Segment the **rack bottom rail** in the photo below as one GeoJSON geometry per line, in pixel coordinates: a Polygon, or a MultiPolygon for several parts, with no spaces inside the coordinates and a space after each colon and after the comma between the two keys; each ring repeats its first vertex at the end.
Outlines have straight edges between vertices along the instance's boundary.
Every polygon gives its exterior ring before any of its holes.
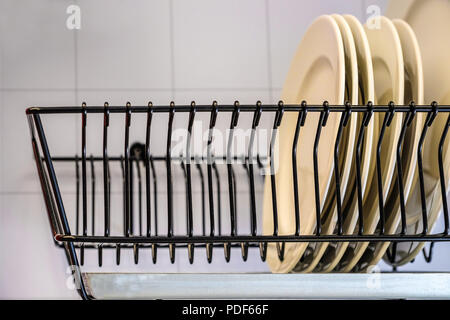
{"type": "Polygon", "coordinates": [[[88,292],[92,297],[103,299],[127,298],[132,299],[212,299],[264,299],[450,299],[450,273],[377,273],[355,274],[342,273],[326,274],[270,274],[266,273],[218,274],[190,274],[170,273],[166,274],[152,273],[83,273],[82,276],[88,292]]]}

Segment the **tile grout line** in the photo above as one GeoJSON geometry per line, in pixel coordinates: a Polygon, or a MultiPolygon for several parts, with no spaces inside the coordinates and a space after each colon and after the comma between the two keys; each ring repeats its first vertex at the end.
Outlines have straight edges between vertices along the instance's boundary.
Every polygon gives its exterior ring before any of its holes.
{"type": "Polygon", "coordinates": [[[37,91],[46,92],[55,92],[74,91],[78,93],[81,91],[106,91],[110,92],[117,91],[131,91],[135,92],[150,91],[160,92],[177,91],[259,91],[276,90],[280,90],[283,88],[273,87],[257,87],[253,88],[249,87],[229,88],[224,87],[220,88],[180,88],[172,87],[174,88],[81,88],[77,87],[77,88],[16,88],[1,88],[0,92],[33,92],[37,91]]]}
{"type": "Polygon", "coordinates": [[[274,102],[273,99],[273,88],[272,77],[271,48],[270,26],[269,7],[269,1],[265,0],[265,11],[266,29],[266,33],[267,55],[267,61],[269,89],[269,98],[271,103],[274,102]]]}
{"type": "MultiPolygon", "coordinates": [[[[1,149],[0,155],[1,159],[0,160],[0,190],[3,190],[3,180],[4,164],[4,160],[2,155],[4,154],[4,148],[3,150],[4,142],[4,138],[5,134],[2,129],[0,140],[0,151],[1,149]]],[[[4,101],[3,94],[0,94],[0,108],[4,114],[6,111],[4,107],[4,101]]],[[[5,128],[4,121],[5,117],[6,119],[6,115],[3,115],[0,120],[0,124],[1,128],[5,128]]],[[[2,55],[1,57],[0,55],[1,63],[3,63],[2,55]]]]}
{"type": "MultiPolygon", "coordinates": [[[[78,48],[77,43],[77,35],[75,31],[74,41],[75,43],[75,69],[74,75],[75,81],[74,96],[75,94],[75,104],[77,105],[81,104],[79,102],[78,81],[78,62],[77,64],[78,57],[77,52],[78,48]]],[[[80,141],[80,139],[79,135],[75,134],[75,143],[78,148],[80,141]]],[[[75,128],[77,128],[79,121],[79,120],[76,116],[74,120],[75,122],[75,128]]]]}
{"type": "MultiPolygon", "coordinates": [[[[4,145],[4,136],[7,134],[1,130],[0,145],[0,190],[3,190],[3,179],[4,165],[4,161],[3,157],[4,151],[3,147],[4,145]]],[[[0,48],[0,87],[3,88],[4,82],[4,76],[3,67],[4,63],[3,54],[3,45],[1,45],[0,48]]],[[[3,113],[0,120],[0,128],[5,128],[4,122],[5,117],[6,119],[6,112],[4,104],[4,99],[3,94],[0,94],[0,109],[3,113]]],[[[4,22],[3,18],[0,22],[0,37],[3,38],[3,33],[4,28],[3,27],[4,22]]]]}
{"type": "MultiPolygon", "coordinates": [[[[80,104],[79,102],[78,81],[78,33],[77,29],[74,29],[74,87],[75,103],[76,105],[80,104]]],[[[78,134],[75,134],[75,144],[76,148],[79,146],[80,142],[80,138],[78,134]]],[[[77,128],[79,121],[78,117],[75,117],[74,122],[75,120],[75,132],[77,132],[77,128]]],[[[78,0],[76,2],[78,5],[78,0]]]]}
{"type": "Polygon", "coordinates": [[[171,89],[172,99],[174,102],[175,98],[175,76],[174,55],[174,29],[173,8],[173,0],[169,0],[169,28],[170,46],[170,50],[171,70],[171,89]]]}

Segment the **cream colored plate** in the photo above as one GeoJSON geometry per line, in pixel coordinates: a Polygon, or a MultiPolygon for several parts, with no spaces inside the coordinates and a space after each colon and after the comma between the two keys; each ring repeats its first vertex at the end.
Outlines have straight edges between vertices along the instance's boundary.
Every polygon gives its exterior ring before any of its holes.
{"type": "MultiPolygon", "coordinates": [[[[403,59],[400,41],[398,34],[392,22],[385,17],[376,17],[375,19],[379,19],[377,24],[369,20],[365,26],[365,30],[369,43],[371,51],[375,85],[375,94],[376,102],[380,105],[386,105],[391,101],[399,105],[403,104],[404,90],[404,72],[403,59]],[[378,25],[378,28],[372,28],[368,26],[378,25]]],[[[383,192],[383,201],[386,201],[394,172],[395,164],[395,151],[397,144],[401,127],[402,119],[402,114],[396,113],[394,116],[390,126],[386,128],[381,149],[380,159],[381,161],[381,172],[383,192]]],[[[374,176],[369,187],[368,198],[364,205],[364,234],[374,234],[379,220],[378,189],[378,179],[374,176]]],[[[338,270],[344,272],[350,272],[359,260],[367,247],[369,242],[350,244],[338,270]]],[[[373,115],[378,117],[381,124],[385,116],[385,113],[377,113],[373,115]]],[[[375,143],[378,143],[378,136],[375,135],[375,143]]]]}
{"type": "MultiPolygon", "coordinates": [[[[346,89],[345,100],[350,101],[352,105],[358,105],[358,73],[356,49],[350,28],[345,20],[342,16],[335,14],[331,16],[338,24],[343,41],[345,57],[345,85],[346,89]]],[[[342,197],[346,194],[347,186],[349,181],[353,158],[357,123],[357,114],[353,113],[347,125],[342,132],[340,147],[340,159],[339,163],[341,188],[340,193],[342,197]]],[[[328,245],[329,244],[324,242],[310,244],[308,250],[306,251],[302,260],[294,269],[295,272],[309,272],[313,271],[323,255],[328,245]]],[[[322,225],[322,234],[332,234],[337,222],[337,209],[334,195],[336,188],[334,174],[333,176],[330,189],[328,196],[330,208],[325,205],[325,210],[329,210],[324,214],[325,220],[322,225]]]]}
{"type": "Polygon", "coordinates": [[[404,20],[411,26],[415,33],[418,41],[422,56],[423,61],[424,83],[424,97],[426,105],[436,101],[442,104],[450,102],[444,102],[443,97],[450,95],[450,74],[448,61],[450,61],[450,43],[449,39],[450,25],[450,1],[446,0],[410,0],[408,1],[390,1],[387,11],[387,15],[392,18],[399,18],[404,20]]]}
{"type": "MultiPolygon", "coordinates": [[[[394,18],[400,18],[406,21],[415,32],[422,56],[424,80],[424,91],[425,103],[428,104],[435,100],[442,104],[450,104],[450,74],[448,70],[448,64],[450,60],[450,41],[448,41],[450,28],[450,0],[429,0],[425,1],[409,0],[402,5],[397,1],[391,1],[387,10],[387,15],[394,18]]],[[[438,175],[437,148],[448,114],[440,114],[428,131],[423,150],[423,162],[425,177],[425,189],[429,230],[431,230],[442,209],[442,198],[438,175]]],[[[401,265],[409,263],[420,251],[425,243],[414,243],[406,248],[398,247],[397,252],[400,258],[394,265],[401,265]]],[[[409,201],[406,208],[408,215],[412,212],[418,213],[420,218],[421,210],[419,182],[414,182],[411,198],[416,201],[409,201]]],[[[449,191],[450,167],[449,137],[447,137],[444,147],[446,151],[443,158],[447,185],[447,195],[449,191]]],[[[422,223],[420,219],[416,224],[409,227],[408,232],[422,232],[422,223]]]]}
{"type": "MultiPolygon", "coordinates": [[[[420,50],[414,33],[410,26],[402,20],[397,19],[392,21],[397,30],[401,43],[404,63],[405,85],[405,93],[404,100],[406,104],[413,100],[419,105],[423,105],[423,80],[422,63],[420,50]]],[[[408,130],[403,143],[402,164],[403,174],[404,198],[407,204],[409,200],[415,202],[416,199],[411,199],[410,192],[413,182],[417,180],[418,173],[416,169],[417,156],[416,158],[418,144],[423,126],[423,113],[417,113],[414,121],[408,130]]],[[[385,206],[385,212],[389,215],[386,224],[385,233],[390,234],[396,232],[400,222],[401,214],[399,194],[397,180],[398,178],[396,170],[394,177],[394,182],[391,187],[390,196],[385,206]]],[[[364,270],[369,266],[376,265],[383,256],[389,246],[389,242],[381,243],[370,243],[370,248],[358,263],[360,270],[364,270]]],[[[417,221],[421,216],[417,211],[411,211],[407,213],[407,224],[410,225],[417,221]]],[[[410,243],[402,243],[400,247],[407,248],[410,243]]]]}
{"type": "MultiPolygon", "coordinates": [[[[345,73],[344,50],[338,24],[329,16],[320,16],[309,27],[300,44],[291,65],[282,93],[282,100],[287,104],[298,104],[304,99],[310,104],[321,104],[325,99],[331,104],[343,104],[344,100],[345,73]]],[[[295,231],[295,220],[291,153],[297,118],[297,113],[286,112],[278,132],[275,153],[275,170],[278,217],[278,229],[280,235],[292,235],[295,231]]],[[[319,112],[309,112],[305,125],[301,130],[298,143],[297,154],[301,235],[312,234],[315,226],[315,201],[313,159],[313,146],[319,118],[319,112]]],[[[328,190],[333,170],[333,154],[330,150],[330,146],[335,140],[340,119],[338,113],[330,113],[326,127],[323,128],[318,148],[319,188],[322,208],[328,190]]],[[[298,262],[308,243],[286,243],[284,261],[279,260],[275,243],[268,243],[267,262],[272,272],[281,273],[290,272],[298,262]]],[[[263,215],[263,234],[268,235],[273,234],[273,214],[270,175],[267,175],[264,192],[263,215]]]]}
{"type": "MultiPolygon", "coordinates": [[[[365,33],[363,27],[356,17],[349,15],[343,15],[350,28],[352,33],[355,45],[357,58],[359,87],[359,104],[366,105],[368,101],[374,101],[374,83],[372,61],[369,44],[365,33]]],[[[361,182],[362,200],[366,199],[368,194],[366,186],[368,181],[373,175],[375,167],[375,161],[372,150],[373,146],[373,133],[378,127],[377,117],[374,117],[365,130],[364,140],[362,146],[361,169],[361,182]]],[[[358,220],[357,193],[348,191],[344,199],[342,208],[347,212],[343,222],[343,234],[353,234],[358,220]]],[[[329,245],[321,261],[316,270],[320,272],[331,272],[339,262],[344,254],[349,242],[341,242],[329,245]]],[[[351,190],[356,188],[356,172],[351,172],[352,185],[351,190]]],[[[359,114],[358,129],[361,124],[363,114],[359,114]]],[[[357,138],[356,136],[354,141],[356,145],[357,138]]],[[[356,171],[354,166],[351,171],[356,171]]],[[[351,163],[355,163],[354,158],[351,163]]]]}

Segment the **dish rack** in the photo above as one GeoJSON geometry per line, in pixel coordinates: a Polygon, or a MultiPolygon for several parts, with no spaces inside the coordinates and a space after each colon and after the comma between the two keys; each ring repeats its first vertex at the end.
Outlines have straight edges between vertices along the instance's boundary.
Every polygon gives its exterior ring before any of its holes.
{"type": "MultiPolygon", "coordinates": [[[[123,106],[92,106],[58,107],[30,107],[26,111],[35,159],[53,237],[56,245],[64,250],[73,272],[80,296],[85,299],[115,297],[112,291],[123,296],[142,297],[140,290],[145,288],[146,297],[264,298],[337,297],[401,297],[407,292],[412,293],[408,297],[422,296],[441,297],[450,294],[450,276],[446,274],[423,274],[383,273],[379,275],[386,285],[379,290],[368,291],[366,283],[371,274],[261,274],[257,273],[231,274],[159,274],[105,273],[91,274],[82,272],[86,250],[97,250],[99,267],[103,260],[103,250],[111,249],[116,251],[116,263],[120,264],[122,250],[132,250],[136,265],[141,251],[151,252],[153,263],[158,263],[158,248],[167,250],[170,261],[174,264],[177,250],[188,250],[188,261],[192,264],[199,251],[204,253],[210,264],[216,251],[223,252],[226,262],[230,261],[231,248],[240,248],[243,260],[247,262],[249,250],[259,250],[260,260],[265,261],[268,243],[277,242],[279,251],[279,259],[283,259],[285,242],[359,242],[363,241],[386,242],[418,241],[425,242],[449,241],[449,217],[442,154],[442,147],[446,138],[450,121],[450,106],[442,106],[435,103],[428,106],[390,104],[386,106],[362,105],[308,105],[305,101],[298,105],[285,105],[281,102],[273,105],[240,105],[237,101],[232,105],[219,105],[216,101],[211,105],[176,105],[172,102],[167,106],[133,106],[129,103],[123,106]],[[258,206],[256,186],[263,184],[264,179],[254,173],[273,163],[271,150],[265,154],[253,153],[256,132],[261,128],[260,117],[266,114],[274,115],[271,123],[270,150],[275,140],[277,131],[286,113],[297,114],[297,120],[292,148],[292,162],[297,163],[296,152],[299,134],[310,113],[320,113],[315,139],[317,145],[330,113],[340,113],[340,121],[335,146],[335,159],[334,174],[339,178],[338,151],[342,131],[352,113],[362,114],[362,121],[357,132],[360,137],[356,143],[356,170],[360,171],[360,152],[365,130],[375,114],[380,113],[385,115],[377,139],[380,146],[386,129],[395,113],[407,114],[402,126],[406,129],[417,112],[427,114],[418,148],[419,161],[427,131],[439,113],[449,114],[439,145],[440,188],[445,226],[443,232],[428,234],[427,207],[422,208],[422,221],[425,231],[417,234],[363,234],[364,219],[361,195],[361,179],[357,175],[356,184],[359,213],[359,234],[342,234],[342,213],[339,204],[336,234],[321,234],[320,212],[316,216],[317,229],[313,235],[303,235],[299,233],[301,221],[296,210],[296,234],[279,236],[276,222],[272,235],[263,235],[258,225],[262,218],[258,206]],[[51,114],[66,114],[79,115],[81,122],[81,155],[52,156],[41,118],[51,114]],[[76,198],[76,232],[71,224],[58,182],[54,164],[61,162],[72,163],[75,170],[76,198]],[[123,235],[111,234],[112,217],[110,164],[119,162],[122,169],[123,235]],[[101,155],[89,157],[86,152],[87,138],[87,120],[90,114],[103,114],[103,149],[101,155]],[[209,113],[209,126],[206,155],[191,155],[190,148],[193,123],[199,113],[209,113]],[[243,113],[252,116],[250,140],[247,155],[233,155],[231,146],[234,132],[243,113]],[[124,115],[124,137],[123,154],[110,156],[108,150],[109,121],[112,114],[124,115]],[[228,143],[225,155],[214,155],[210,149],[218,115],[230,115],[228,143]],[[188,115],[187,127],[186,155],[173,156],[172,133],[175,114],[188,115]],[[152,147],[152,120],[156,113],[167,116],[167,140],[165,154],[154,154],[152,147]],[[96,165],[102,167],[103,199],[95,200],[95,192],[88,194],[88,167],[96,165]],[[181,213],[174,209],[174,186],[180,183],[174,174],[176,164],[184,173],[181,182],[185,187],[186,211],[181,213]],[[134,114],[146,115],[145,141],[130,143],[130,131],[134,114]],[[95,209],[88,208],[88,202],[103,201],[104,234],[94,234],[95,209]],[[237,211],[238,196],[236,185],[248,184],[248,208],[237,211]],[[193,178],[196,174],[201,188],[201,205],[197,208],[193,202],[193,178]],[[238,231],[237,223],[244,210],[249,216],[249,235],[238,231]],[[175,234],[174,224],[182,213],[186,221],[186,233],[181,235],[175,234]],[[194,209],[201,211],[201,231],[198,235],[193,231],[194,209]],[[167,208],[165,213],[157,215],[161,205],[157,194],[164,184],[167,189],[163,192],[167,208]],[[235,170],[245,170],[246,178],[238,180],[235,170]],[[162,216],[167,229],[162,235],[160,228],[162,216]],[[166,164],[164,170],[156,170],[156,163],[166,164]],[[219,165],[226,169],[226,174],[219,174],[219,165]],[[230,224],[226,231],[222,225],[225,220],[230,224]],[[217,164],[218,159],[227,160],[225,165],[217,164]],[[88,229],[89,217],[92,222],[92,233],[88,229]],[[411,290],[412,282],[418,290],[411,290]]],[[[422,163],[418,161],[422,204],[425,200],[422,163]]],[[[298,191],[302,181],[294,178],[294,201],[298,204],[298,191]]],[[[384,223],[386,214],[381,199],[380,222],[384,223]]],[[[91,189],[95,190],[95,171],[91,170],[91,189]]],[[[318,196],[318,173],[315,169],[315,191],[318,196]]],[[[398,159],[404,138],[404,134],[399,137],[398,159]]],[[[401,210],[402,227],[406,220],[405,210],[401,210]]],[[[395,246],[388,256],[395,262],[395,246]]],[[[337,191],[335,201],[341,203],[341,195],[337,191]]],[[[317,165],[317,147],[312,152],[317,165]]],[[[379,164],[381,155],[378,147],[376,157],[379,164]]],[[[276,191],[272,188],[272,198],[276,201],[276,191]]],[[[272,186],[275,186],[275,176],[271,175],[272,186]]],[[[273,219],[277,222],[277,212],[273,211],[273,219]]],[[[431,259],[431,248],[426,260],[431,259]]]]}

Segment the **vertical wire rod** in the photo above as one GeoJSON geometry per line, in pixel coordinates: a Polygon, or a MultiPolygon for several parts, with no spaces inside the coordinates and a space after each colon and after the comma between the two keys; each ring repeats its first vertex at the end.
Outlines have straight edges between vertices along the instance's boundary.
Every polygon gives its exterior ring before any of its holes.
{"type": "MultiPolygon", "coordinates": [[[[197,169],[199,174],[201,185],[201,199],[202,219],[202,235],[206,237],[206,216],[205,197],[205,184],[203,172],[200,163],[197,163],[196,166],[197,169]]],[[[210,255],[208,245],[206,245],[207,256],[207,260],[210,255]]]]}
{"type": "MultiPolygon", "coordinates": [[[[217,216],[218,226],[218,235],[221,236],[222,234],[222,225],[221,221],[222,219],[221,212],[222,214],[221,207],[221,196],[220,177],[219,172],[217,166],[215,162],[212,162],[212,167],[214,171],[216,179],[217,195],[217,205],[218,211],[217,209],[218,218],[217,216]]],[[[226,243],[224,243],[224,247],[225,257],[226,262],[229,262],[230,258],[229,251],[229,245],[228,247],[226,243]]]]}
{"type": "Polygon", "coordinates": [[[394,106],[393,102],[390,102],[389,105],[390,110],[385,115],[379,137],[377,146],[376,155],[376,162],[378,190],[379,215],[380,227],[380,234],[384,234],[385,230],[385,223],[384,204],[383,187],[381,161],[381,149],[383,140],[385,133],[386,127],[388,127],[392,119],[393,115],[394,106]]]}
{"type": "MultiPolygon", "coordinates": [[[[186,164],[187,186],[187,193],[188,199],[187,203],[188,227],[188,236],[191,237],[193,236],[193,221],[192,186],[191,161],[191,143],[193,122],[194,122],[196,112],[195,103],[193,100],[191,103],[191,109],[189,113],[188,130],[188,134],[186,142],[186,164]]],[[[188,244],[188,254],[189,262],[192,264],[194,260],[194,248],[193,244],[188,244]]]]}
{"type": "Polygon", "coordinates": [[[71,235],[69,224],[66,214],[61,194],[57,180],[55,171],[53,165],[52,159],[49,151],[47,142],[41,120],[39,114],[33,115],[33,116],[41,146],[51,186],[53,193],[54,199],[56,203],[56,207],[59,215],[59,219],[61,231],[66,235],[71,235]]]}
{"type": "MultiPolygon", "coordinates": [[[[36,166],[38,173],[42,191],[44,196],[44,200],[46,207],[47,211],[47,215],[50,223],[53,237],[57,234],[63,233],[63,229],[61,225],[60,219],[55,215],[56,209],[50,188],[46,172],[45,171],[42,158],[40,154],[37,141],[35,135],[35,127],[33,121],[33,116],[29,115],[28,114],[27,118],[29,126],[31,137],[32,148],[36,166]]],[[[76,155],[75,160],[79,157],[76,155]]],[[[78,210],[78,203],[76,206],[78,210]]],[[[56,239],[54,242],[56,243],[56,239]]]]}
{"type": "MultiPolygon", "coordinates": [[[[123,218],[124,231],[126,228],[126,213],[125,215],[126,209],[126,204],[125,197],[126,199],[125,190],[125,176],[124,159],[122,155],[120,157],[120,164],[122,175],[122,180],[123,200],[123,205],[124,219],[123,218]]],[[[120,266],[121,243],[117,243],[116,246],[116,264],[120,266]]],[[[123,234],[126,234],[125,230],[123,234]]]]}
{"type": "MultiPolygon", "coordinates": [[[[46,165],[58,211],[62,229],[67,236],[71,234],[60,191],[52,161],[42,125],[39,114],[33,116],[40,142],[46,165]]],[[[67,243],[64,247],[70,265],[75,267],[75,273],[76,281],[79,286],[77,289],[83,299],[87,299],[88,295],[86,289],[82,280],[79,265],[75,248],[73,243],[67,243]]]]}
{"type": "Polygon", "coordinates": [[[220,181],[220,177],[216,163],[213,160],[212,167],[213,168],[216,180],[217,196],[217,213],[218,231],[218,235],[221,236],[222,234],[222,225],[221,220],[222,222],[221,213],[221,192],[220,181]]]}
{"type": "MultiPolygon", "coordinates": [[[[235,100],[234,105],[234,109],[231,117],[230,128],[228,139],[227,148],[226,158],[227,166],[228,184],[228,188],[230,208],[230,232],[231,236],[235,236],[237,232],[235,209],[236,211],[235,200],[235,190],[234,186],[232,162],[231,151],[233,143],[234,129],[237,125],[239,117],[240,111],[239,102],[235,100]]],[[[224,247],[225,258],[228,263],[230,259],[230,244],[225,242],[224,247]]]]}
{"type": "Polygon", "coordinates": [[[139,159],[135,159],[136,168],[138,180],[138,207],[139,231],[139,235],[141,236],[143,235],[142,230],[142,183],[142,179],[140,163],[141,160],[139,159]]]}
{"type": "Polygon", "coordinates": [[[196,168],[199,174],[201,186],[201,194],[202,222],[202,235],[205,236],[206,236],[206,226],[205,197],[205,184],[203,172],[201,167],[200,163],[196,163],[196,168]]]}
{"type": "Polygon", "coordinates": [[[125,130],[124,154],[125,156],[124,162],[125,178],[125,228],[124,232],[127,238],[131,235],[132,231],[131,222],[132,218],[131,207],[130,181],[130,159],[129,136],[129,130],[131,122],[131,104],[127,101],[126,105],[125,130]]]}
{"type": "Polygon", "coordinates": [[[254,162],[253,155],[253,149],[255,136],[257,128],[259,124],[262,112],[261,101],[257,101],[256,105],[257,109],[254,113],[253,118],[252,125],[252,129],[249,143],[248,152],[248,169],[250,188],[251,213],[251,234],[256,237],[257,231],[257,224],[256,209],[255,188],[254,175],[253,160],[254,162]]]}
{"type": "Polygon", "coordinates": [[[107,237],[110,233],[110,184],[109,167],[108,150],[107,152],[108,138],[109,116],[109,106],[107,101],[104,105],[105,111],[104,110],[103,141],[103,173],[104,195],[104,235],[107,237]]]}
{"type": "Polygon", "coordinates": [[[103,244],[99,244],[98,247],[98,263],[99,267],[102,267],[103,253],[103,244]]]}
{"type": "MultiPolygon", "coordinates": [[[[252,208],[253,210],[252,203],[252,197],[253,199],[252,191],[249,192],[250,196],[250,205],[251,209],[249,217],[250,219],[250,231],[253,236],[253,223],[254,225],[253,216],[252,208]]],[[[243,167],[247,175],[249,186],[251,191],[251,181],[249,167],[249,163],[247,163],[251,160],[245,160],[243,164],[243,167]]],[[[242,243],[241,248],[242,256],[244,261],[246,261],[248,256],[248,243],[242,243]]],[[[254,132],[254,130],[251,131],[254,132]]]]}
{"type": "Polygon", "coordinates": [[[292,148],[292,157],[293,179],[294,206],[295,212],[295,235],[298,236],[300,235],[300,214],[298,192],[299,194],[298,182],[297,159],[297,149],[299,136],[301,128],[305,123],[307,112],[307,105],[306,101],[302,101],[301,105],[302,109],[298,115],[294,136],[292,148]]]}
{"type": "MultiPolygon", "coordinates": [[[[282,101],[279,101],[278,105],[278,109],[275,116],[271,138],[269,151],[270,171],[271,185],[273,217],[273,227],[274,225],[273,233],[274,237],[278,235],[278,213],[277,208],[276,185],[275,177],[274,156],[274,149],[275,141],[278,129],[281,123],[282,118],[284,113],[284,106],[282,101]]],[[[283,242],[282,244],[276,243],[277,252],[279,260],[282,261],[284,260],[285,243],[283,242]]]]}
{"type": "MultiPolygon", "coordinates": [[[[167,210],[168,218],[168,229],[167,236],[172,238],[173,234],[173,190],[172,181],[171,158],[171,149],[172,129],[175,110],[174,109],[175,105],[173,101],[170,104],[169,118],[168,125],[167,143],[166,152],[166,159],[167,181],[167,204],[168,212],[167,210]]],[[[169,244],[169,252],[170,260],[172,264],[175,262],[175,248],[173,244],[169,244]]]]}
{"type": "MultiPolygon", "coordinates": [[[[397,172],[397,180],[399,192],[400,205],[401,217],[401,233],[403,236],[406,232],[406,214],[405,203],[404,188],[403,179],[402,156],[402,149],[403,143],[408,125],[410,122],[411,113],[407,113],[402,126],[396,152],[397,172]]],[[[410,103],[413,104],[413,102],[410,103]]],[[[395,262],[395,256],[394,259],[395,262]]]]}
{"type": "MultiPolygon", "coordinates": [[[[186,189],[185,196],[186,219],[186,233],[189,237],[190,230],[189,215],[189,201],[188,184],[187,173],[186,166],[184,161],[185,161],[182,155],[180,155],[181,162],[180,163],[181,169],[183,173],[184,181],[186,189]]],[[[191,244],[187,245],[188,252],[188,256],[190,264],[194,263],[193,262],[193,256],[191,253],[191,244]]]]}
{"type": "MultiPolygon", "coordinates": [[[[233,187],[234,208],[234,213],[235,225],[236,235],[238,232],[238,224],[237,197],[237,193],[236,178],[235,171],[233,166],[231,166],[231,171],[233,187]]],[[[241,243],[242,252],[242,256],[245,261],[246,259],[246,255],[245,250],[246,252],[245,246],[246,248],[246,243],[241,243]]]]}
{"type": "MultiPolygon", "coordinates": [[[[142,181],[140,163],[140,159],[136,157],[135,161],[138,180],[138,207],[139,231],[139,235],[142,236],[142,181]]],[[[134,245],[134,258],[135,264],[138,264],[139,256],[139,244],[137,243],[135,244],[134,245]]]]}
{"type": "Polygon", "coordinates": [[[434,242],[431,242],[429,246],[429,250],[428,255],[425,248],[425,246],[422,250],[423,255],[426,262],[429,263],[432,261],[433,251],[434,246],[434,242]]]}
{"type": "MultiPolygon", "coordinates": [[[[256,109],[253,116],[251,132],[247,155],[248,153],[248,163],[244,163],[243,165],[246,171],[248,178],[250,190],[250,205],[251,209],[250,214],[250,222],[251,232],[252,236],[256,236],[257,228],[256,208],[255,191],[254,179],[253,162],[253,148],[256,131],[258,125],[262,114],[261,101],[256,101],[256,109]]],[[[244,261],[246,261],[248,257],[248,243],[244,243],[241,247],[242,256],[244,261]]]]}
{"type": "Polygon", "coordinates": [[[230,129],[227,146],[227,153],[226,157],[227,165],[228,181],[228,185],[230,208],[230,212],[231,236],[236,236],[235,206],[235,200],[233,192],[234,192],[233,184],[232,169],[232,157],[231,155],[234,129],[237,125],[240,112],[239,103],[238,101],[235,101],[234,106],[234,110],[231,118],[230,129]]]}
{"type": "MultiPolygon", "coordinates": [[[[154,158],[150,157],[150,166],[152,174],[153,182],[154,205],[154,232],[155,236],[158,236],[158,218],[157,211],[158,213],[158,208],[157,193],[158,195],[157,188],[157,178],[155,169],[153,159],[154,158]]],[[[154,264],[156,263],[157,259],[157,244],[153,242],[152,247],[152,260],[154,264]]]]}
{"type": "MultiPolygon", "coordinates": [[[[148,104],[147,118],[146,131],[145,156],[145,166],[146,188],[146,233],[147,237],[151,236],[151,184],[151,173],[150,156],[151,158],[150,149],[151,127],[152,122],[153,112],[152,106],[154,105],[150,101],[148,104]]],[[[156,260],[156,244],[152,244],[151,249],[152,247],[152,259],[155,264],[156,260]]],[[[156,220],[156,208],[155,210],[155,222],[156,220]]],[[[156,195],[155,197],[155,204],[156,202],[156,195]]]]}
{"type": "Polygon", "coordinates": [[[364,114],[358,136],[356,150],[357,153],[355,158],[356,164],[356,178],[357,194],[358,216],[358,234],[361,235],[364,233],[364,226],[363,203],[362,187],[361,174],[361,167],[362,147],[362,143],[364,139],[365,131],[366,127],[370,124],[371,119],[373,115],[373,105],[370,100],[367,104],[367,110],[364,114]]]}
{"type": "Polygon", "coordinates": [[[316,234],[318,237],[321,233],[321,202],[320,195],[319,178],[318,174],[319,170],[318,165],[318,148],[322,129],[326,124],[329,113],[329,105],[326,100],[323,104],[325,111],[320,112],[319,120],[317,128],[315,137],[313,153],[314,175],[315,200],[316,214],[316,234]]]}
{"type": "Polygon", "coordinates": [[[441,186],[442,204],[444,216],[444,234],[447,235],[449,231],[449,216],[447,199],[446,188],[446,184],[444,172],[443,159],[443,148],[450,124],[450,115],[449,115],[440,140],[439,147],[438,155],[439,167],[440,180],[441,186]]]}
{"type": "Polygon", "coordinates": [[[146,233],[147,237],[151,237],[151,196],[150,198],[151,192],[151,184],[150,179],[151,175],[150,170],[150,144],[151,126],[153,113],[152,110],[152,102],[149,102],[148,105],[147,119],[146,132],[145,155],[145,165],[146,187],[146,233]]]}
{"type": "Polygon", "coordinates": [[[91,153],[90,159],[91,169],[91,186],[92,188],[91,193],[92,197],[91,208],[92,212],[91,221],[91,231],[92,235],[95,235],[95,191],[96,183],[95,168],[94,163],[93,156],[91,153]]]}
{"type": "MultiPolygon", "coordinates": [[[[211,114],[210,117],[207,146],[207,167],[208,189],[209,210],[210,218],[210,236],[213,237],[214,235],[215,224],[214,213],[214,201],[212,171],[212,165],[213,161],[212,156],[212,151],[211,151],[213,139],[213,133],[217,118],[218,112],[217,101],[213,101],[211,114]]],[[[212,260],[213,249],[213,245],[209,243],[206,244],[207,260],[210,264],[212,260]]]]}
{"type": "Polygon", "coordinates": [[[79,160],[78,155],[76,155],[75,159],[75,163],[76,181],[76,234],[79,235],[79,207],[80,193],[79,195],[80,189],[80,183],[79,164],[79,160]]]}
{"type": "MultiPolygon", "coordinates": [[[[252,124],[252,131],[248,150],[249,168],[250,190],[251,192],[252,218],[252,235],[256,237],[257,229],[256,207],[255,192],[254,176],[253,163],[254,159],[253,154],[253,145],[257,127],[258,127],[262,113],[261,101],[257,101],[256,105],[257,109],[254,114],[252,124]]],[[[267,244],[265,241],[264,243],[260,242],[259,245],[260,253],[260,257],[263,262],[266,260],[267,248],[267,244]]],[[[259,166],[259,153],[257,153],[257,157],[256,159],[259,166]]]]}
{"type": "MultiPolygon", "coordinates": [[[[82,219],[83,221],[82,225],[83,231],[83,235],[86,236],[87,234],[87,184],[86,161],[86,135],[87,117],[86,104],[84,101],[82,104],[83,111],[82,114],[82,151],[81,149],[82,157],[82,219]]],[[[80,248],[80,264],[84,266],[84,247],[83,244],[80,248]]]]}
{"type": "MultiPolygon", "coordinates": [[[[422,217],[423,225],[423,229],[422,234],[428,234],[428,221],[426,203],[426,198],[424,181],[423,166],[423,159],[422,155],[423,147],[423,143],[424,143],[428,128],[430,127],[438,111],[435,110],[428,112],[422,132],[419,141],[417,152],[417,157],[419,177],[419,183],[421,199],[422,217]]],[[[431,103],[432,107],[435,109],[437,105],[436,101],[431,103]]]]}
{"type": "Polygon", "coordinates": [[[234,229],[236,233],[237,235],[238,233],[238,226],[239,222],[237,216],[238,218],[237,209],[237,196],[236,177],[234,167],[232,164],[231,168],[231,172],[233,188],[232,187],[233,193],[234,212],[234,218],[235,224],[234,229]]]}
{"type": "Polygon", "coordinates": [[[342,235],[342,208],[341,189],[341,185],[339,163],[339,155],[340,145],[342,138],[343,129],[347,124],[351,114],[351,106],[349,102],[345,102],[346,110],[342,113],[335,142],[334,153],[334,164],[336,191],[335,190],[336,196],[337,220],[338,231],[337,229],[338,235],[342,235]]]}
{"type": "MultiPolygon", "coordinates": [[[[95,172],[94,159],[92,153],[90,157],[91,171],[91,184],[92,188],[91,193],[92,197],[91,208],[92,212],[91,221],[91,232],[93,237],[95,234],[95,193],[96,181],[95,172]]],[[[102,252],[101,254],[102,249],[102,245],[100,243],[98,246],[98,263],[101,268],[102,264],[102,252]]]]}

